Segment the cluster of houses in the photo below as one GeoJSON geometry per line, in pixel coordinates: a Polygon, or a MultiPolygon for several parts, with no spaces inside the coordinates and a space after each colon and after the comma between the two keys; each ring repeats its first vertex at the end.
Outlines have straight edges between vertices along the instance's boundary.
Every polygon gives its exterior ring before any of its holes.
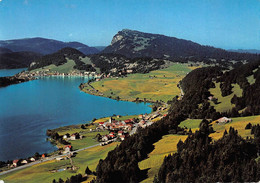
{"type": "Polygon", "coordinates": [[[56,76],[74,76],[89,77],[93,77],[99,79],[103,78],[104,77],[103,74],[99,74],[95,72],[75,71],[73,71],[69,73],[61,73],[57,71],[50,71],[50,69],[46,69],[42,71],[34,71],[28,72],[30,71],[25,71],[19,74],[22,76],[22,75],[25,76],[31,77],[44,76],[51,76],[49,75],[56,76]]]}
{"type": "Polygon", "coordinates": [[[76,133],[71,134],[71,135],[67,133],[68,134],[63,135],[63,139],[66,140],[73,140],[82,139],[83,137],[83,136],[76,132],[76,133]]]}
{"type": "Polygon", "coordinates": [[[31,162],[34,162],[39,159],[43,159],[46,158],[46,154],[43,154],[39,157],[33,157],[26,159],[17,159],[13,160],[12,165],[11,163],[10,168],[15,168],[15,167],[27,164],[31,162]]]}

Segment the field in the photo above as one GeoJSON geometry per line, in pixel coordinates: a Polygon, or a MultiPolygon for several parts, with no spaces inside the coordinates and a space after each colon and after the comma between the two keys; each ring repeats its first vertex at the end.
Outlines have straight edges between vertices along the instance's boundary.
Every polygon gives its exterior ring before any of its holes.
{"type": "MultiPolygon", "coordinates": [[[[156,100],[160,101],[161,100],[165,102],[172,99],[175,96],[180,94],[180,89],[176,86],[182,78],[189,72],[194,69],[198,67],[190,67],[186,64],[174,64],[169,67],[165,69],[153,71],[149,73],[145,74],[136,74],[128,75],[128,77],[122,78],[109,78],[98,82],[90,83],[95,89],[104,94],[103,96],[106,97],[116,98],[118,96],[123,100],[127,100],[132,101],[136,99],[136,98],[149,100],[156,101],[156,100]]],[[[86,92],[86,89],[90,89],[85,85],[87,87],[82,90],[86,92]]]]}
{"type": "Polygon", "coordinates": [[[252,76],[248,76],[247,79],[250,84],[251,85],[255,83],[256,79],[255,80],[254,75],[250,75],[252,76]]]}
{"type": "Polygon", "coordinates": [[[33,70],[34,71],[45,71],[49,70],[51,72],[58,71],[60,73],[68,73],[74,70],[76,70],[72,68],[76,65],[74,61],[69,59],[67,59],[67,63],[63,64],[64,65],[57,66],[53,64],[52,64],[48,66],[43,67],[45,68],[41,68],[33,70]]]}
{"type": "Polygon", "coordinates": [[[173,153],[177,151],[177,144],[181,138],[182,142],[183,140],[184,142],[187,137],[188,136],[170,135],[166,135],[159,141],[153,144],[155,148],[154,149],[148,156],[148,158],[140,162],[139,163],[139,168],[142,170],[149,169],[148,172],[148,178],[142,181],[144,183],[154,182],[153,181],[154,177],[158,172],[160,167],[163,162],[165,156],[171,153],[173,153]]]}
{"type": "MultiPolygon", "coordinates": [[[[35,69],[31,72],[40,71],[49,71],[50,73],[56,71],[60,73],[69,73],[75,71],[79,71],[79,70],[72,68],[76,65],[74,61],[75,60],[73,60],[66,58],[67,59],[67,63],[66,63],[62,65],[57,66],[53,64],[46,66],[42,68],[35,69]]],[[[92,64],[92,63],[89,57],[81,58],[80,56],[80,60],[85,63],[88,64],[92,64]]],[[[100,74],[100,69],[95,67],[95,68],[98,74],[99,72],[100,74]]]]}
{"type": "Polygon", "coordinates": [[[182,122],[181,122],[179,126],[183,128],[186,127],[188,128],[186,129],[191,129],[193,133],[194,132],[197,130],[199,130],[199,125],[202,120],[203,119],[188,119],[186,120],[182,122]]]}
{"type": "Polygon", "coordinates": [[[54,179],[58,180],[60,177],[64,180],[73,175],[80,173],[84,175],[85,170],[87,166],[93,171],[94,171],[100,159],[104,159],[109,151],[115,148],[119,143],[113,143],[106,146],[100,146],[96,147],[83,151],[79,152],[76,157],[72,158],[74,166],[79,167],[79,169],[75,171],[70,170],[60,171],[62,172],[51,173],[50,170],[63,168],[71,166],[70,161],[68,160],[57,161],[55,160],[36,165],[16,172],[1,176],[0,179],[5,181],[5,183],[21,183],[21,182],[25,183],[46,182],[50,182],[54,179]]]}
{"type": "Polygon", "coordinates": [[[243,91],[238,84],[232,84],[233,87],[232,90],[233,93],[227,96],[223,97],[222,96],[221,94],[220,83],[215,83],[216,87],[215,88],[211,88],[209,91],[214,97],[218,99],[219,104],[214,104],[211,100],[210,103],[216,110],[216,111],[221,112],[225,112],[231,110],[233,106],[235,105],[231,103],[231,100],[235,94],[239,97],[241,97],[243,91]]]}
{"type": "MultiPolygon", "coordinates": [[[[214,139],[216,140],[222,137],[225,130],[228,132],[230,127],[234,127],[238,132],[238,134],[245,138],[248,136],[248,137],[252,137],[251,133],[250,135],[250,130],[246,130],[245,127],[248,123],[249,123],[253,124],[251,125],[260,124],[260,115],[256,116],[242,117],[231,118],[232,120],[233,121],[225,124],[217,124],[216,121],[212,122],[212,126],[213,128],[216,132],[211,134],[210,136],[214,139]]],[[[196,119],[190,119],[182,122],[179,126],[182,127],[186,126],[188,129],[191,128],[193,132],[199,129],[199,125],[202,120],[196,119]]]]}
{"type": "Polygon", "coordinates": [[[213,139],[218,139],[222,137],[225,130],[227,130],[228,131],[231,126],[235,128],[238,132],[238,134],[245,138],[248,136],[250,137],[250,136],[252,137],[251,133],[250,135],[250,130],[245,130],[245,126],[250,122],[252,125],[259,124],[260,124],[260,116],[251,116],[247,117],[242,117],[232,118],[232,122],[228,123],[224,125],[221,125],[213,122],[213,127],[216,132],[210,135],[213,139]]]}

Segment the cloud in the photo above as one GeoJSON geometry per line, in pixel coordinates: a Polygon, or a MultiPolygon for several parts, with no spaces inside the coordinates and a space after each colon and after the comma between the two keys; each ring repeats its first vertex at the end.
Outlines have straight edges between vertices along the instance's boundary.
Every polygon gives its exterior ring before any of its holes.
{"type": "MultiPolygon", "coordinates": [[[[3,1],[1,0],[0,0],[1,3],[3,1]]],[[[1,183],[1,182],[0,181],[0,183],[1,183]]]]}
{"type": "Polygon", "coordinates": [[[74,35],[71,33],[70,32],[69,37],[72,37],[74,35]]]}
{"type": "Polygon", "coordinates": [[[27,5],[29,4],[28,0],[24,0],[24,4],[27,5]]]}

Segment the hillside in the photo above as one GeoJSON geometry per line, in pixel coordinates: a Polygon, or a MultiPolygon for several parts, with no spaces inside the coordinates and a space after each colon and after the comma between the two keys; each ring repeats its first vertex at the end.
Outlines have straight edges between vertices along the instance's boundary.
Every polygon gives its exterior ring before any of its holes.
{"type": "Polygon", "coordinates": [[[32,52],[12,52],[11,50],[7,49],[1,49],[0,58],[0,69],[6,69],[23,68],[28,67],[32,61],[41,57],[41,54],[36,53],[32,52]]]}
{"type": "Polygon", "coordinates": [[[90,47],[84,44],[77,42],[64,42],[51,39],[49,39],[37,37],[38,38],[29,38],[12,40],[8,40],[0,41],[0,47],[4,47],[9,49],[15,52],[26,51],[34,52],[44,54],[50,54],[56,52],[61,49],[67,47],[71,47],[76,49],[80,51],[85,54],[92,54],[97,53],[100,51],[94,47],[90,47]]]}
{"type": "MultiPolygon", "coordinates": [[[[144,129],[140,129],[138,133],[123,141],[119,146],[109,153],[106,159],[100,161],[97,167],[97,182],[140,182],[150,176],[152,172],[147,169],[142,169],[144,164],[142,163],[155,148],[154,144],[163,138],[163,136],[170,134],[185,134],[178,125],[187,118],[196,119],[211,119],[215,120],[223,116],[243,116],[260,114],[259,107],[259,79],[259,62],[253,62],[248,64],[238,67],[230,71],[226,71],[219,67],[209,67],[196,69],[190,72],[181,82],[181,86],[185,94],[180,101],[175,98],[170,102],[172,104],[167,116],[159,121],[144,129]],[[217,82],[221,82],[223,96],[229,95],[232,90],[231,84],[238,84],[243,90],[242,96],[232,100],[236,108],[223,113],[218,112],[211,104],[208,97],[211,96],[210,89],[215,87],[217,82]],[[241,114],[236,110],[246,107],[241,114]]],[[[259,177],[258,171],[260,166],[255,160],[257,157],[257,149],[259,152],[259,140],[248,140],[242,139],[232,127],[220,140],[213,143],[209,137],[209,134],[215,135],[214,131],[207,121],[203,120],[203,122],[200,126],[200,131],[192,134],[188,131],[189,136],[187,141],[178,143],[177,148],[177,154],[172,155],[165,159],[158,176],[160,182],[184,181],[190,182],[193,180],[206,182],[227,181],[256,181],[259,177]],[[250,172],[251,177],[246,174],[240,174],[239,172],[248,172],[250,167],[255,170],[250,172]],[[221,152],[231,153],[229,154],[217,156],[221,152]],[[206,166],[202,169],[196,169],[195,167],[206,166]],[[235,176],[229,176],[230,171],[235,176]],[[225,166],[228,171],[223,171],[225,166]],[[235,166],[238,172],[234,171],[235,166]]],[[[155,171],[153,163],[151,165],[152,170],[155,171]]],[[[219,125],[213,127],[219,129],[219,125]]],[[[244,122],[243,127],[248,123],[244,122]]],[[[158,182],[157,177],[154,182],[158,182]]]]}
{"type": "Polygon", "coordinates": [[[229,52],[225,50],[208,46],[204,46],[194,42],[182,39],[156,34],[145,33],[126,29],[121,30],[113,38],[110,45],[103,50],[103,53],[113,53],[125,55],[125,56],[130,58],[139,57],[145,57],[160,58],[172,60],[178,59],[179,62],[184,59],[185,61],[192,60],[201,61],[206,58],[210,59],[217,59],[214,61],[220,61],[221,59],[230,60],[234,59],[237,60],[243,60],[256,59],[257,56],[252,54],[229,52]]]}
{"type": "Polygon", "coordinates": [[[66,47],[62,49],[55,53],[43,56],[40,58],[33,61],[28,69],[28,70],[32,71],[33,70],[38,69],[38,71],[42,70],[59,71],[63,70],[62,72],[68,73],[69,72],[73,70],[91,71],[95,71],[95,69],[92,65],[91,62],[85,62],[85,55],[81,52],[75,49],[66,47]]]}
{"type": "Polygon", "coordinates": [[[13,51],[7,48],[1,47],[0,47],[0,54],[7,53],[11,53],[13,51]]]}
{"type": "Polygon", "coordinates": [[[112,75],[125,75],[128,73],[147,73],[152,70],[156,70],[161,68],[165,66],[166,62],[160,59],[154,59],[146,57],[144,58],[128,58],[122,55],[116,54],[96,54],[94,55],[90,55],[88,56],[95,65],[96,67],[100,68],[101,72],[106,74],[110,73],[112,75]]]}

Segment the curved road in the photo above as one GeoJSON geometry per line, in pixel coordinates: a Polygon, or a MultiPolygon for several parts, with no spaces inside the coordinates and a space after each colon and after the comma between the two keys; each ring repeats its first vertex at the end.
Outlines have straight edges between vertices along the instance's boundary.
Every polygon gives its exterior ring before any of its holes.
{"type": "MultiPolygon", "coordinates": [[[[23,169],[37,164],[41,164],[39,163],[50,161],[60,157],[62,157],[68,154],[64,154],[62,155],[53,156],[43,159],[44,160],[40,160],[33,162],[23,165],[17,167],[6,171],[0,173],[0,176],[8,173],[23,169]]],[[[89,146],[84,148],[73,151],[70,151],[74,153],[77,152],[92,148],[100,145],[101,144],[97,144],[95,145],[89,146]]]]}

